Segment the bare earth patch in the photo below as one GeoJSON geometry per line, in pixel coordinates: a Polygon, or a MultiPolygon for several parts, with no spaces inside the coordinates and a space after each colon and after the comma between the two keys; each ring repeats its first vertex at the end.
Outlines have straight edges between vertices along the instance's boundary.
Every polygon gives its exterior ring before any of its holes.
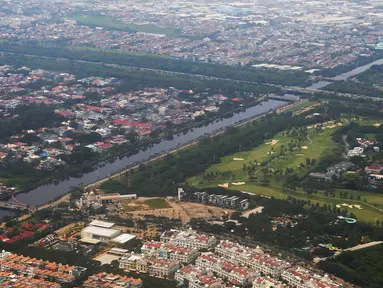
{"type": "Polygon", "coordinates": [[[218,207],[205,205],[197,203],[183,202],[179,202],[167,201],[171,208],[157,209],[149,209],[141,204],[149,198],[139,199],[131,201],[136,205],[128,205],[123,208],[127,215],[128,216],[136,218],[140,218],[146,215],[150,215],[171,218],[180,218],[183,223],[188,223],[191,218],[204,218],[221,217],[228,214],[229,215],[235,211],[218,207]],[[125,210],[125,207],[128,207],[128,210],[125,210]],[[134,210],[130,207],[133,207],[137,210],[134,210]]]}

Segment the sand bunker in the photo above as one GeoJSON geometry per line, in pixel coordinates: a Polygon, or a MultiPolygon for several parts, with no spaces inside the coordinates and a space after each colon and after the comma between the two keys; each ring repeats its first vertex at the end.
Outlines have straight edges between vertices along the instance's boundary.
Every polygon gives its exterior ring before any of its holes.
{"type": "Polygon", "coordinates": [[[327,128],[332,129],[338,126],[336,125],[329,125],[331,126],[327,126],[327,128]]]}
{"type": "Polygon", "coordinates": [[[272,152],[274,151],[270,152],[265,153],[268,155],[275,154],[277,152],[272,152]]]}
{"type": "Polygon", "coordinates": [[[278,140],[273,139],[271,142],[267,142],[264,144],[269,145],[275,145],[280,141],[278,140]]]}
{"type": "Polygon", "coordinates": [[[243,182],[232,182],[231,184],[235,186],[245,185],[247,183],[243,182]]]}
{"type": "Polygon", "coordinates": [[[218,184],[219,187],[228,188],[229,187],[229,183],[225,183],[221,184],[218,184]]]}
{"type": "Polygon", "coordinates": [[[309,149],[308,148],[308,146],[302,146],[301,148],[305,150],[309,149]]]}
{"type": "Polygon", "coordinates": [[[245,159],[243,158],[233,158],[234,161],[242,161],[245,159]]]}
{"type": "Polygon", "coordinates": [[[380,123],[376,123],[372,126],[379,127],[382,125],[380,123]]]}
{"type": "Polygon", "coordinates": [[[343,123],[340,122],[336,124],[339,126],[343,126],[343,123]]]}
{"type": "Polygon", "coordinates": [[[363,209],[361,205],[355,204],[353,205],[345,203],[341,203],[343,204],[337,204],[336,207],[339,208],[343,207],[352,208],[350,209],[355,208],[361,210],[363,209]]]}

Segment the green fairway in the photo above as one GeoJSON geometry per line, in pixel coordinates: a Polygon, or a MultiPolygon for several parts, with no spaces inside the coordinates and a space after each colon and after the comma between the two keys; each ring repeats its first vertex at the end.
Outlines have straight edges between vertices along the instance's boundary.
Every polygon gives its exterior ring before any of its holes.
{"type": "Polygon", "coordinates": [[[122,21],[117,20],[111,17],[99,15],[80,15],[76,14],[71,16],[71,19],[76,20],[78,24],[93,27],[100,27],[104,28],[108,30],[114,30],[132,32],[140,32],[158,34],[162,34],[170,36],[181,36],[179,29],[161,27],[151,24],[145,24],[139,25],[132,23],[126,23],[122,21]]]}
{"type": "MultiPolygon", "coordinates": [[[[231,179],[221,179],[223,180],[246,181],[249,179],[249,175],[244,169],[244,164],[246,167],[255,165],[256,169],[254,174],[256,177],[261,168],[259,163],[270,161],[268,165],[268,169],[288,168],[299,169],[304,173],[305,169],[297,167],[301,164],[306,164],[306,158],[317,160],[325,156],[330,155],[337,146],[332,140],[330,136],[333,130],[331,129],[325,129],[319,132],[314,131],[315,129],[311,128],[307,130],[308,137],[299,142],[290,135],[285,132],[279,133],[272,139],[266,140],[264,145],[257,147],[250,151],[239,152],[222,158],[220,163],[211,166],[206,172],[232,171],[235,176],[231,179]],[[297,146],[290,150],[288,148],[292,142],[297,146]],[[284,155],[280,156],[282,149],[284,150],[284,155]]],[[[187,180],[194,185],[204,184],[203,174],[187,180]]]]}
{"type": "Polygon", "coordinates": [[[188,183],[199,188],[216,187],[223,184],[227,184],[227,189],[239,190],[269,197],[274,197],[280,199],[286,199],[290,196],[303,200],[310,200],[311,204],[328,205],[333,206],[345,203],[351,205],[360,205],[362,209],[339,206],[341,210],[345,208],[350,212],[354,213],[359,220],[366,222],[375,223],[376,220],[383,221],[383,214],[380,209],[383,209],[383,195],[376,194],[369,192],[351,190],[339,189],[335,191],[335,197],[325,196],[323,191],[318,191],[313,194],[309,195],[298,189],[297,191],[282,189],[281,183],[270,177],[270,185],[261,185],[260,181],[264,177],[263,171],[264,169],[260,163],[267,163],[266,167],[271,171],[281,169],[291,168],[300,174],[307,173],[306,158],[319,160],[324,157],[332,155],[335,149],[340,148],[332,141],[331,134],[342,124],[332,123],[325,123],[325,129],[317,131],[314,127],[307,129],[308,138],[299,140],[299,141],[289,133],[283,132],[278,134],[272,139],[266,140],[264,144],[249,151],[238,152],[229,156],[223,157],[220,163],[211,166],[204,174],[189,178],[188,183]],[[256,166],[255,171],[250,175],[247,167],[256,166]],[[296,145],[293,149],[286,149],[292,142],[296,145]],[[237,182],[245,182],[245,185],[232,185],[237,182]],[[347,192],[347,200],[343,195],[347,192]],[[285,154],[281,157],[281,150],[285,154]],[[230,176],[226,173],[231,170],[230,176]]]}

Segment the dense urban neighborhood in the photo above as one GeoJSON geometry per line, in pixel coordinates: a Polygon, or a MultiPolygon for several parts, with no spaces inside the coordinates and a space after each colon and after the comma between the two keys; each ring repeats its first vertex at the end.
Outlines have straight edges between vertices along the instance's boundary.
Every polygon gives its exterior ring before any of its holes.
{"type": "Polygon", "coordinates": [[[382,1],[326,1],[278,0],[205,1],[5,0],[0,6],[0,285],[7,288],[72,288],[76,287],[121,288],[383,288],[383,107],[383,66],[382,1]]]}

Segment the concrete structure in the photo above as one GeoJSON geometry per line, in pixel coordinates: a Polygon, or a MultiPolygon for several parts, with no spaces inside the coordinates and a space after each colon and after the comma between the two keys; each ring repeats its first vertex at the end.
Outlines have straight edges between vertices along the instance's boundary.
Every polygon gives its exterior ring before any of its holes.
{"type": "Polygon", "coordinates": [[[347,156],[348,158],[355,157],[359,156],[360,158],[363,154],[364,150],[364,148],[360,147],[356,147],[353,149],[348,151],[347,156]]]}
{"type": "Polygon", "coordinates": [[[124,270],[129,271],[137,271],[137,261],[145,257],[145,255],[143,254],[136,254],[132,253],[130,254],[126,254],[119,259],[119,267],[124,270]]]}
{"type": "Polygon", "coordinates": [[[216,255],[212,253],[208,252],[209,253],[203,253],[196,261],[196,266],[205,269],[214,273],[219,277],[225,279],[232,284],[241,286],[245,286],[253,282],[256,277],[260,275],[260,273],[254,270],[250,269],[246,267],[240,266],[223,258],[221,258],[216,255]]]}
{"type": "Polygon", "coordinates": [[[178,261],[169,260],[157,259],[146,257],[139,259],[136,262],[136,271],[142,273],[147,273],[151,276],[156,277],[169,277],[173,275],[180,267],[180,265],[178,261]]]}
{"type": "Polygon", "coordinates": [[[368,180],[369,184],[373,185],[382,186],[383,186],[383,175],[377,174],[371,174],[368,176],[368,180]]]}
{"type": "Polygon", "coordinates": [[[169,230],[171,231],[166,231],[161,235],[160,240],[161,242],[165,243],[169,242],[177,246],[187,248],[198,249],[196,250],[205,249],[209,249],[214,247],[217,242],[215,236],[209,236],[201,234],[197,234],[197,233],[191,230],[185,231],[173,230],[169,230]]]}
{"type": "Polygon", "coordinates": [[[119,229],[111,229],[116,223],[94,220],[89,225],[89,226],[84,228],[81,232],[81,241],[86,243],[97,244],[101,242],[106,243],[113,242],[117,243],[122,244],[126,243],[136,238],[136,236],[131,234],[123,233],[123,235],[119,229]]]}
{"type": "Polygon", "coordinates": [[[129,234],[127,233],[124,233],[110,240],[113,242],[120,244],[124,244],[136,238],[136,235],[129,234]]]}
{"type": "Polygon", "coordinates": [[[189,282],[187,288],[222,288],[226,286],[222,284],[222,279],[212,277],[214,276],[208,274],[206,270],[199,267],[192,265],[190,265],[185,267],[178,270],[175,274],[175,279],[179,285],[184,285],[185,281],[189,282]]]}
{"type": "Polygon", "coordinates": [[[152,241],[153,242],[147,242],[142,246],[141,250],[143,254],[159,259],[166,259],[178,261],[181,263],[190,263],[198,257],[199,253],[197,249],[180,247],[172,244],[168,242],[169,243],[164,243],[152,241]]]}
{"type": "Polygon", "coordinates": [[[110,287],[131,288],[139,288],[143,287],[143,283],[141,279],[113,274],[108,274],[104,272],[100,272],[100,273],[90,276],[86,282],[85,280],[83,287],[96,288],[110,287]]]}
{"type": "Polygon", "coordinates": [[[268,277],[263,277],[257,277],[254,281],[252,287],[253,288],[280,288],[287,287],[281,283],[282,282],[277,281],[272,278],[268,277]]]}
{"type": "Polygon", "coordinates": [[[259,271],[264,275],[268,275],[275,278],[278,278],[284,270],[290,266],[290,264],[277,258],[271,256],[265,253],[258,247],[254,249],[244,246],[238,244],[227,240],[223,240],[217,245],[215,249],[216,254],[237,264],[248,267],[254,270],[259,271]]]}
{"type": "MultiPolygon", "coordinates": [[[[26,257],[8,252],[2,251],[0,255],[0,273],[4,275],[8,272],[11,272],[15,275],[24,276],[30,278],[32,283],[32,279],[40,279],[45,280],[49,279],[52,281],[59,283],[70,283],[85,273],[86,268],[77,266],[65,265],[58,263],[48,261],[44,261],[39,259],[34,258],[26,257]]],[[[45,287],[41,282],[41,285],[45,287]]]]}
{"type": "Polygon", "coordinates": [[[248,199],[244,199],[237,196],[218,195],[214,194],[209,194],[206,192],[195,192],[194,194],[194,198],[196,202],[210,205],[231,209],[240,210],[245,210],[248,208],[249,204],[248,199]]]}
{"type": "Polygon", "coordinates": [[[365,167],[365,172],[368,174],[383,174],[383,165],[373,165],[365,167]]]}
{"type": "Polygon", "coordinates": [[[116,237],[121,233],[119,230],[103,228],[94,226],[89,226],[85,228],[81,231],[82,242],[88,242],[95,243],[96,245],[96,241],[105,243],[109,243],[110,240],[116,237]],[[91,241],[86,241],[89,240],[91,241]]]}

